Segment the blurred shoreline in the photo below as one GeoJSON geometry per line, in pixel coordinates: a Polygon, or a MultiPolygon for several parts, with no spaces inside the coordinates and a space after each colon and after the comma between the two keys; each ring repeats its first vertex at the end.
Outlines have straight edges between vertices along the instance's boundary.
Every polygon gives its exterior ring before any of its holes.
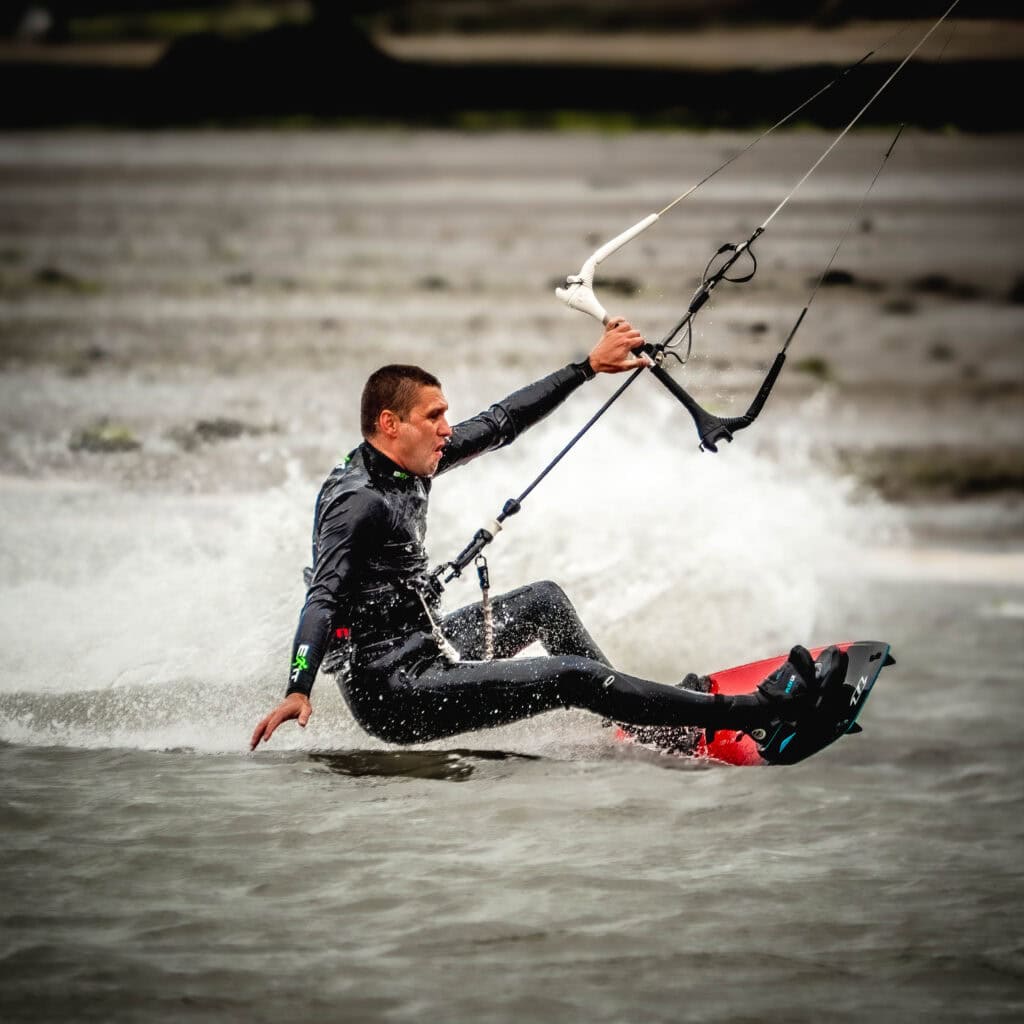
{"type": "MultiPolygon", "coordinates": [[[[806,64],[847,66],[873,50],[894,60],[928,30],[928,20],[881,20],[849,22],[832,27],[792,24],[766,25],[712,25],[683,30],[626,30],[611,32],[549,30],[490,32],[372,32],[371,39],[382,52],[397,60],[448,63],[510,63],[597,64],[608,68],[638,66],[717,69],[752,68],[782,68],[806,64]]],[[[130,38],[117,40],[53,42],[0,39],[0,64],[103,65],[113,67],[154,67],[176,40],[130,38]]],[[[944,33],[929,40],[917,55],[920,61],[1024,60],[1024,20],[976,19],[949,19],[944,33]]]]}
{"type": "MultiPolygon", "coordinates": [[[[386,54],[403,60],[451,63],[534,63],[595,64],[610,68],[640,66],[723,70],[741,68],[777,69],[805,65],[844,67],[859,60],[870,50],[882,58],[899,60],[929,28],[929,20],[850,21],[840,26],[786,25],[713,25],[684,30],[597,32],[542,31],[538,32],[395,34],[374,35],[374,40],[386,54]]],[[[916,58],[922,62],[999,60],[1024,60],[1024,20],[950,19],[941,35],[937,33],[923,45],[916,58]]]]}
{"type": "MultiPolygon", "coordinates": [[[[823,127],[841,127],[929,29],[930,20],[851,21],[840,25],[748,24],[599,32],[546,29],[541,19],[536,32],[368,32],[343,15],[302,23],[284,23],[260,32],[231,34],[208,31],[165,38],[81,39],[52,42],[10,39],[0,42],[0,89],[14,100],[0,109],[0,129],[93,128],[390,126],[494,129],[503,127],[555,129],[584,122],[614,129],[724,129],[769,125],[870,51],[871,60],[832,96],[801,111],[801,123],[823,127]]],[[[942,26],[863,117],[862,126],[907,123],[925,130],[997,133],[1024,131],[1021,105],[997,102],[1008,82],[1018,79],[1024,53],[1024,19],[957,19],[942,26]]]]}

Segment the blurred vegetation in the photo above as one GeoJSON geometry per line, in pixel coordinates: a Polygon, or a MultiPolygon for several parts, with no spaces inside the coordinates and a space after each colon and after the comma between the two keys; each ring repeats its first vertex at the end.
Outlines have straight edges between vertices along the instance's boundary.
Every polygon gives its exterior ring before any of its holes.
{"type": "Polygon", "coordinates": [[[1024,490],[1024,450],[1014,447],[967,449],[938,445],[919,449],[898,447],[867,450],[850,450],[839,453],[839,461],[843,469],[863,479],[890,500],[935,499],[966,499],[1002,493],[1016,493],[1024,490]]]}
{"type": "Polygon", "coordinates": [[[128,452],[141,448],[142,444],[130,426],[119,422],[114,422],[104,417],[74,432],[69,439],[68,445],[71,450],[102,454],[128,452]]]}
{"type": "MultiPolygon", "coordinates": [[[[936,19],[949,4],[938,0],[779,0],[769,5],[760,0],[542,0],[387,0],[362,6],[376,8],[373,27],[393,32],[424,33],[434,32],[571,31],[605,32],[695,28],[709,25],[803,23],[825,27],[853,20],[907,18],[936,19]]],[[[959,18],[1021,17],[1020,5],[1006,0],[981,0],[955,12],[959,18]]]]}
{"type": "MultiPolygon", "coordinates": [[[[0,5],[0,33],[39,45],[22,50],[8,44],[0,61],[0,90],[10,101],[0,107],[0,127],[25,129],[70,126],[199,126],[280,127],[402,125],[488,130],[517,127],[549,130],[736,129],[767,126],[797,101],[818,90],[832,73],[829,63],[765,68],[740,63],[719,68],[577,65],[560,61],[486,63],[395,59],[377,37],[389,33],[664,31],[708,24],[767,24],[766,6],[743,0],[432,0],[182,0],[19,0],[0,5]]],[[[864,127],[904,122],[922,130],[1016,131],[1024,121],[1020,104],[977,103],[977,95],[1000,95],[1019,70],[1019,60],[914,61],[860,123],[864,127]]],[[[771,23],[836,24],[850,17],[937,17],[945,0],[844,3],[837,0],[782,0],[771,7],[771,23]]],[[[850,120],[842,89],[835,89],[793,126],[838,127],[850,120]]],[[[1018,15],[1009,3],[977,0],[957,16],[1018,15]]],[[[880,84],[894,65],[878,62],[859,71],[857,78],[880,84]]]]}
{"type": "Polygon", "coordinates": [[[794,370],[814,377],[823,382],[829,381],[834,379],[832,368],[825,358],[817,355],[810,355],[794,361],[791,365],[794,370]]]}
{"type": "Polygon", "coordinates": [[[312,7],[308,2],[295,2],[258,4],[252,3],[221,5],[204,8],[141,10],[80,15],[69,19],[66,29],[67,38],[74,41],[149,40],[170,40],[194,34],[210,32],[230,36],[267,30],[283,24],[304,24],[312,18],[312,7]]]}
{"type": "Polygon", "coordinates": [[[196,33],[216,33],[230,36],[263,31],[282,25],[307,23],[313,18],[315,5],[307,0],[194,0],[175,3],[164,0],[42,0],[29,1],[2,4],[0,31],[7,35],[26,35],[57,42],[111,42],[133,40],[172,40],[196,33]]]}
{"type": "MultiPolygon", "coordinates": [[[[712,25],[804,23],[827,27],[853,20],[907,18],[934,19],[949,5],[939,0],[778,0],[770,6],[754,0],[479,0],[259,0],[67,0],[9,0],[0,7],[0,32],[9,36],[27,30],[33,17],[37,26],[48,25],[39,35],[52,41],[87,42],[131,40],[171,40],[198,33],[215,33],[231,36],[288,25],[347,20],[372,33],[456,33],[573,31],[594,32],[649,31],[693,28],[712,25]]],[[[978,0],[954,12],[957,18],[1021,18],[1020,4],[1009,0],[978,0]]]]}

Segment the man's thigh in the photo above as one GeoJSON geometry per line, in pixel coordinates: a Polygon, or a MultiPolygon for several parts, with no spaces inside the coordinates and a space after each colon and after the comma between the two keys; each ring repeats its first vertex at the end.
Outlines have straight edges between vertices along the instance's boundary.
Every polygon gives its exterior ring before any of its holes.
{"type": "Polygon", "coordinates": [[[418,735],[418,741],[507,724],[551,710],[568,706],[563,684],[582,659],[561,657],[503,659],[488,661],[465,660],[453,663],[438,662],[413,678],[404,680],[395,693],[396,707],[403,721],[412,725],[418,735]]]}

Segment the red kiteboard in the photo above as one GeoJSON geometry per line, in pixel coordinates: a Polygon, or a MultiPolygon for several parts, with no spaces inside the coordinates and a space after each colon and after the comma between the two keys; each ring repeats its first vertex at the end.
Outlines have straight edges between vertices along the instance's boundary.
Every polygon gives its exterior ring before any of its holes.
{"type": "MultiPolygon", "coordinates": [[[[741,766],[796,763],[816,753],[843,735],[860,731],[857,719],[882,668],[895,663],[887,643],[870,641],[847,641],[833,645],[848,655],[845,676],[824,696],[819,706],[796,726],[781,722],[770,729],[745,732],[718,729],[710,739],[704,730],[690,727],[638,727],[618,723],[615,739],[625,742],[638,742],[671,753],[741,766]]],[[[764,679],[788,660],[788,653],[710,673],[711,692],[725,694],[752,693],[764,679]]],[[[808,649],[815,660],[831,644],[808,649]]]]}

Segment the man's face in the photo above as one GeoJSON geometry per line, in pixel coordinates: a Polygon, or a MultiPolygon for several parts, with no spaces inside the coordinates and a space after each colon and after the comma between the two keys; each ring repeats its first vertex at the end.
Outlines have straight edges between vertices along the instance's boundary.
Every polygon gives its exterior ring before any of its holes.
{"type": "Polygon", "coordinates": [[[406,470],[418,476],[429,477],[435,473],[441,458],[443,447],[453,432],[446,419],[448,404],[440,388],[433,386],[421,386],[414,404],[407,416],[398,423],[398,433],[393,446],[394,460],[406,470]]]}

